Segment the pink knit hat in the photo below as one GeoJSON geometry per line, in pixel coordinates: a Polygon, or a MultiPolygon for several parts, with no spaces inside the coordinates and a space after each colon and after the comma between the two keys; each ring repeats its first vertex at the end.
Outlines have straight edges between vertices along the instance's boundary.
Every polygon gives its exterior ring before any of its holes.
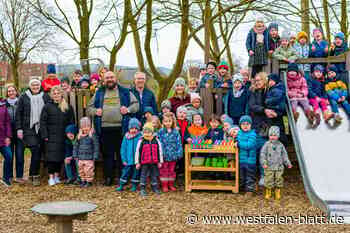
{"type": "Polygon", "coordinates": [[[100,81],[100,76],[96,73],[92,73],[90,76],[90,80],[95,80],[100,81]]]}

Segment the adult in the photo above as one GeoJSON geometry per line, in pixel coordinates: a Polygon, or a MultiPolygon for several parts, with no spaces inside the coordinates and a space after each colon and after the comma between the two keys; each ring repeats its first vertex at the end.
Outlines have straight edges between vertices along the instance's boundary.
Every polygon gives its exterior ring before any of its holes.
{"type": "Polygon", "coordinates": [[[6,103],[5,99],[1,99],[0,102],[0,152],[3,156],[4,157],[3,168],[3,175],[1,181],[4,185],[8,187],[12,185],[10,180],[13,175],[13,170],[12,161],[13,161],[11,149],[10,147],[12,134],[11,131],[11,122],[9,114],[7,110],[6,103]]]}
{"type": "Polygon", "coordinates": [[[189,103],[191,102],[190,96],[187,92],[186,90],[187,88],[185,80],[182,78],[180,77],[176,79],[173,86],[174,91],[174,95],[169,100],[171,104],[171,111],[175,114],[178,107],[189,103]]]}
{"type": "Polygon", "coordinates": [[[45,105],[42,110],[40,120],[40,128],[41,138],[45,141],[46,145],[45,147],[46,151],[45,155],[48,168],[49,180],[48,182],[50,186],[60,183],[59,175],[64,160],[65,154],[65,130],[67,126],[74,123],[74,115],[72,107],[68,104],[64,98],[64,92],[60,86],[55,86],[50,90],[50,95],[52,99],[47,103],[45,105]]]}
{"type": "Polygon", "coordinates": [[[134,94],[137,99],[139,103],[139,110],[136,114],[136,118],[140,121],[142,120],[143,113],[146,107],[151,107],[153,111],[153,115],[158,115],[158,113],[156,99],[152,91],[145,87],[146,79],[146,74],[142,72],[136,72],[134,76],[134,87],[131,88],[131,92],[134,94]]]}
{"type": "Polygon", "coordinates": [[[6,106],[10,117],[11,123],[12,134],[11,145],[11,150],[13,157],[15,157],[16,179],[13,180],[18,183],[23,183],[25,182],[23,178],[24,164],[24,145],[22,140],[17,137],[16,128],[16,111],[18,104],[18,91],[15,85],[13,84],[7,84],[6,87],[6,106]]]}
{"type": "Polygon", "coordinates": [[[17,106],[16,114],[16,125],[17,137],[22,140],[23,140],[25,147],[29,148],[31,152],[31,159],[29,171],[29,176],[32,180],[34,186],[40,186],[40,175],[41,145],[42,145],[39,133],[40,125],[40,115],[43,108],[45,104],[49,101],[50,97],[41,90],[41,83],[39,79],[31,79],[29,82],[29,89],[24,92],[19,98],[17,106]]]}
{"type": "Polygon", "coordinates": [[[60,81],[57,77],[56,72],[56,68],[54,64],[49,64],[47,67],[47,77],[43,80],[42,85],[43,88],[45,92],[50,92],[50,91],[52,87],[60,85],[60,81]]]}
{"type": "Polygon", "coordinates": [[[88,114],[94,118],[94,124],[97,135],[100,137],[104,156],[104,168],[105,186],[111,186],[113,182],[113,174],[115,163],[115,154],[117,154],[117,163],[118,181],[121,174],[121,166],[120,147],[124,133],[126,133],[128,128],[128,123],[131,115],[139,111],[139,105],[135,96],[127,89],[118,84],[116,75],[113,72],[109,71],[105,73],[104,82],[105,80],[105,86],[99,88],[90,101],[88,109],[88,114]]]}

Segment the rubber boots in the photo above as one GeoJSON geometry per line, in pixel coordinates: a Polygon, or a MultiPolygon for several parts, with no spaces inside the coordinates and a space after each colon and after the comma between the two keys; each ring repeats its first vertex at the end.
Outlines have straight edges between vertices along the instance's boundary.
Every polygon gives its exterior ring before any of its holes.
{"type": "Polygon", "coordinates": [[[174,186],[174,181],[173,180],[168,182],[170,191],[176,191],[176,188],[174,186]]]}
{"type": "Polygon", "coordinates": [[[267,200],[271,198],[272,192],[271,188],[266,188],[265,191],[265,199],[267,199],[267,200]]]}
{"type": "Polygon", "coordinates": [[[121,192],[122,191],[123,191],[124,186],[125,185],[120,183],[119,187],[114,190],[121,192]]]}
{"type": "Polygon", "coordinates": [[[131,190],[132,192],[136,192],[137,190],[137,184],[136,183],[132,183],[132,187],[131,190]]]}
{"type": "Polygon", "coordinates": [[[280,200],[281,198],[281,189],[280,188],[276,188],[275,191],[275,200],[280,200]]]}
{"type": "Polygon", "coordinates": [[[168,188],[168,181],[161,181],[162,189],[163,192],[165,193],[169,191],[168,188]]]}

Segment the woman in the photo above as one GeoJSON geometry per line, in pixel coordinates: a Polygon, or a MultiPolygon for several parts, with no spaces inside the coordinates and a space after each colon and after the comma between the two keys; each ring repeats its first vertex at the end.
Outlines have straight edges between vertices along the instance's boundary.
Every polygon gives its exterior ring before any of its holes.
{"type": "Polygon", "coordinates": [[[65,128],[69,125],[74,123],[74,115],[72,107],[68,104],[64,98],[64,92],[60,86],[55,86],[51,89],[50,94],[52,100],[47,103],[44,107],[41,114],[40,121],[40,126],[41,138],[45,141],[46,145],[46,159],[48,168],[49,178],[48,182],[50,186],[60,183],[59,174],[61,170],[61,166],[64,160],[65,136],[65,128]]]}
{"type": "Polygon", "coordinates": [[[13,168],[12,161],[13,161],[11,149],[10,147],[12,134],[11,129],[11,121],[6,105],[6,100],[2,99],[0,101],[0,152],[3,156],[4,157],[3,168],[3,175],[1,180],[2,184],[3,184],[7,187],[11,186],[11,181],[9,180],[13,177],[13,173],[12,166],[13,168]]]}
{"type": "Polygon", "coordinates": [[[40,174],[41,146],[41,142],[39,134],[40,124],[40,115],[45,103],[49,101],[50,97],[41,90],[41,81],[38,79],[31,79],[29,82],[29,89],[24,92],[19,98],[17,105],[16,114],[16,127],[17,135],[18,139],[23,140],[25,147],[29,148],[31,152],[31,160],[29,172],[29,176],[32,180],[34,186],[40,186],[40,174]]]}
{"type": "Polygon", "coordinates": [[[174,87],[173,85],[174,91],[174,96],[169,99],[169,100],[171,104],[171,111],[175,114],[178,107],[191,102],[190,100],[190,96],[187,92],[186,90],[187,88],[185,80],[182,78],[177,78],[174,83],[174,87]]]}
{"type": "Polygon", "coordinates": [[[18,104],[18,91],[15,85],[13,84],[7,84],[6,87],[6,105],[11,121],[12,136],[11,145],[11,151],[14,158],[15,156],[16,177],[17,178],[13,180],[18,183],[22,184],[26,181],[23,179],[24,161],[24,145],[22,140],[17,137],[16,128],[16,111],[18,104]]]}

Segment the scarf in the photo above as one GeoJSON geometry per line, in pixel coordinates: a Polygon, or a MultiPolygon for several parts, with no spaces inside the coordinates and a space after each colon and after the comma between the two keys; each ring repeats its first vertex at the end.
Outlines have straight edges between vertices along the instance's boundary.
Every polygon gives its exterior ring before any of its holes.
{"type": "Polygon", "coordinates": [[[256,34],[263,34],[266,29],[267,29],[266,26],[262,27],[259,27],[259,28],[255,26],[254,25],[253,29],[256,34]]]}
{"type": "Polygon", "coordinates": [[[13,99],[7,98],[7,102],[12,106],[14,106],[16,103],[18,99],[17,97],[13,99]]]}
{"type": "Polygon", "coordinates": [[[185,131],[188,125],[188,122],[185,120],[177,120],[180,127],[181,136],[182,138],[182,142],[184,141],[184,137],[185,131]]]}
{"type": "Polygon", "coordinates": [[[237,89],[233,88],[233,94],[235,98],[237,98],[241,97],[241,96],[244,91],[244,87],[243,87],[239,90],[235,90],[237,89]]]}
{"type": "Polygon", "coordinates": [[[125,135],[126,138],[129,139],[129,140],[134,138],[140,134],[140,132],[134,133],[136,134],[132,134],[129,132],[128,131],[125,135]]]}
{"type": "Polygon", "coordinates": [[[41,112],[45,104],[43,98],[44,93],[42,92],[36,95],[32,95],[31,91],[29,90],[28,89],[25,93],[30,99],[31,108],[30,117],[30,127],[31,129],[34,125],[35,126],[35,130],[37,134],[39,132],[40,124],[40,118],[41,112]]]}

